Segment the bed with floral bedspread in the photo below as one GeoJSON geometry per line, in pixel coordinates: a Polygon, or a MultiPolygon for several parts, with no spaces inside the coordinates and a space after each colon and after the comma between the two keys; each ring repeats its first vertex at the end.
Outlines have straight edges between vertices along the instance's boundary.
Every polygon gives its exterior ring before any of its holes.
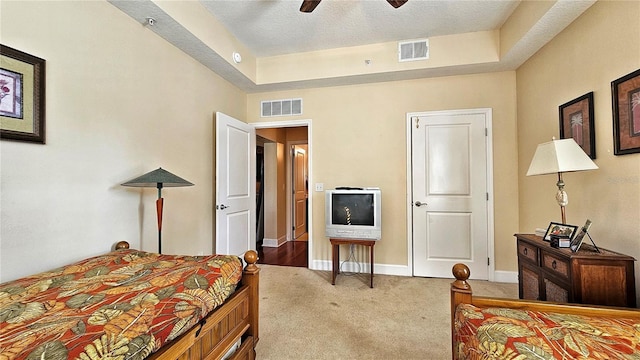
{"type": "Polygon", "coordinates": [[[234,291],[242,276],[242,261],[236,256],[187,256],[165,255],[133,250],[122,250],[87,259],[65,267],[0,284],[0,359],[142,359],[191,328],[210,312],[224,302],[234,291]]]}
{"type": "Polygon", "coordinates": [[[640,320],[635,319],[596,317],[571,314],[554,313],[503,308],[481,308],[468,304],[460,304],[457,309],[455,319],[455,340],[459,359],[640,359],[640,320]]]}
{"type": "Polygon", "coordinates": [[[456,280],[451,283],[451,307],[452,359],[503,359],[507,360],[542,359],[640,359],[640,313],[637,309],[515,299],[505,299],[477,296],[473,295],[471,287],[467,281],[470,274],[469,268],[463,264],[456,264],[452,271],[456,280]]]}

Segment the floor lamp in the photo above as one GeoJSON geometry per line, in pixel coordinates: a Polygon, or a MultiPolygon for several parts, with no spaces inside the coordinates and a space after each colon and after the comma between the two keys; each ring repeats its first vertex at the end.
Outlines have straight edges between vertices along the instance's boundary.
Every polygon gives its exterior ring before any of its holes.
{"type": "Polygon", "coordinates": [[[565,184],[562,178],[563,172],[571,172],[598,169],[598,167],[587,155],[581,147],[577,144],[573,138],[557,140],[554,139],[550,142],[539,144],[532,160],[526,176],[549,174],[557,173],[558,179],[557,185],[558,191],[556,195],[556,199],[561,209],[562,224],[566,224],[566,217],[565,208],[568,203],[568,196],[564,188],[565,184]]]}
{"type": "Polygon", "coordinates": [[[122,186],[139,187],[156,187],[158,190],[158,198],[156,201],[157,219],[158,227],[158,253],[162,253],[161,248],[161,240],[163,204],[163,200],[161,193],[163,187],[175,187],[192,186],[194,184],[171,173],[161,168],[159,168],[122,184],[122,186]]]}

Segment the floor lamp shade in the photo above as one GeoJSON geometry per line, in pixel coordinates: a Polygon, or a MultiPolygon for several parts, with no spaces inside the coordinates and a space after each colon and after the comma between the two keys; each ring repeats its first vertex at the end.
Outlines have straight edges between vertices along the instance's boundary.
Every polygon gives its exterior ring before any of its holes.
{"type": "Polygon", "coordinates": [[[572,137],[567,139],[555,140],[537,145],[538,146],[528,169],[526,176],[541,175],[558,173],[558,178],[556,199],[561,208],[562,223],[566,223],[565,207],[568,203],[568,198],[567,194],[564,190],[564,184],[561,173],[599,169],[598,167],[575,141],[572,137]]]}
{"type": "Polygon", "coordinates": [[[194,184],[165,170],[161,168],[157,169],[126,182],[121,185],[123,186],[138,187],[154,187],[158,189],[158,198],[156,202],[157,219],[158,227],[158,253],[161,253],[161,242],[163,204],[164,200],[161,193],[163,187],[176,187],[193,186],[194,184]]]}

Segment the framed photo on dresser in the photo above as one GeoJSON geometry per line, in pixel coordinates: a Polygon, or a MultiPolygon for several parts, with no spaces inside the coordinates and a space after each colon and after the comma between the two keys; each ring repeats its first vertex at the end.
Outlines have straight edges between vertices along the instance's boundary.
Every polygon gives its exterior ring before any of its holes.
{"type": "Polygon", "coordinates": [[[551,222],[543,238],[546,242],[551,240],[551,235],[560,235],[569,237],[571,240],[577,229],[577,226],[552,222],[551,222]]]}

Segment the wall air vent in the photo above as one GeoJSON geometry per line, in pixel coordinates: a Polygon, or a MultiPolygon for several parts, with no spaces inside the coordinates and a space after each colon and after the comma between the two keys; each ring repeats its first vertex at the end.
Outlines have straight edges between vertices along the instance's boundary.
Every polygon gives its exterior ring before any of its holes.
{"type": "Polygon", "coordinates": [[[261,101],[261,117],[283,116],[292,115],[302,115],[302,99],[288,99],[265,101],[261,101]]]}
{"type": "Polygon", "coordinates": [[[399,62],[421,60],[429,59],[429,39],[422,39],[420,40],[416,40],[401,42],[398,43],[399,62]]]}

